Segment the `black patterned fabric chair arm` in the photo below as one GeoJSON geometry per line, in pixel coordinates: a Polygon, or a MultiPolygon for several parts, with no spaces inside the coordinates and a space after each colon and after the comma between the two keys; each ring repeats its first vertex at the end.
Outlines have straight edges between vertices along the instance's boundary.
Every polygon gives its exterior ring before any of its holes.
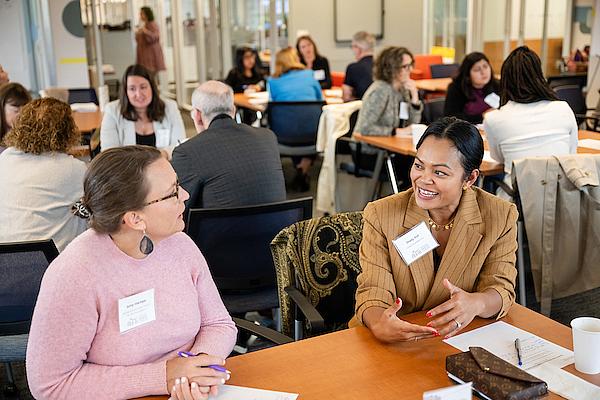
{"type": "Polygon", "coordinates": [[[242,329],[267,340],[278,345],[289,343],[293,342],[293,339],[281,333],[274,330],[254,323],[240,318],[232,317],[233,321],[239,329],[242,329]]]}
{"type": "Polygon", "coordinates": [[[307,331],[311,334],[317,334],[325,330],[325,323],[323,318],[317,310],[303,294],[299,290],[291,286],[285,288],[286,292],[306,319],[306,325],[307,331]]]}

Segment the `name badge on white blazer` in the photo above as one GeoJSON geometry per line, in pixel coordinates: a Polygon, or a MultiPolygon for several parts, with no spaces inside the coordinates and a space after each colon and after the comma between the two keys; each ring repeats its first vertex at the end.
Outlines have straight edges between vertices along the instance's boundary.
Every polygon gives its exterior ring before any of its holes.
{"type": "Polygon", "coordinates": [[[120,333],[124,333],[132,329],[156,320],[155,307],[155,303],[154,288],[147,290],[118,300],[119,323],[120,333]]]}
{"type": "Polygon", "coordinates": [[[159,148],[168,147],[170,144],[170,129],[166,128],[158,128],[155,135],[156,137],[156,147],[159,148]]]}
{"type": "Polygon", "coordinates": [[[413,262],[432,250],[439,246],[439,244],[433,236],[428,228],[426,223],[422,221],[403,234],[394,239],[392,242],[401,257],[406,264],[409,265],[413,262]]]}

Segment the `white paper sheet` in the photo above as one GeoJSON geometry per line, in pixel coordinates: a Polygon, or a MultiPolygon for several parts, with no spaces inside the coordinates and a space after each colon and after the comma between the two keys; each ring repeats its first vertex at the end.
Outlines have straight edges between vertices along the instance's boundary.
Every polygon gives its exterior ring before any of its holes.
{"type": "Polygon", "coordinates": [[[555,393],[569,400],[596,400],[600,399],[600,387],[592,384],[566,371],[551,365],[544,364],[530,369],[528,372],[547,383],[550,390],[555,393]]]}
{"type": "Polygon", "coordinates": [[[247,400],[295,400],[298,398],[298,394],[266,390],[229,385],[224,385],[219,388],[219,394],[216,396],[210,396],[209,399],[214,400],[238,400],[242,399],[247,400]]]}
{"type": "Polygon", "coordinates": [[[593,149],[600,150],[600,140],[590,139],[583,139],[578,141],[578,147],[590,148],[593,149]]]}
{"type": "Polygon", "coordinates": [[[428,391],[423,393],[423,400],[472,400],[472,383],[467,383],[454,386],[428,391]]]}
{"type": "Polygon", "coordinates": [[[258,92],[248,93],[247,96],[251,99],[260,99],[266,103],[269,99],[269,92],[265,91],[260,91],[262,92],[258,92]]]}
{"type": "Polygon", "coordinates": [[[520,338],[523,365],[522,369],[526,370],[543,364],[561,368],[574,362],[573,352],[537,336],[502,321],[500,321],[456,336],[443,341],[448,344],[463,351],[468,351],[469,347],[476,346],[482,347],[508,362],[517,366],[517,356],[514,344],[516,338],[520,338]]]}

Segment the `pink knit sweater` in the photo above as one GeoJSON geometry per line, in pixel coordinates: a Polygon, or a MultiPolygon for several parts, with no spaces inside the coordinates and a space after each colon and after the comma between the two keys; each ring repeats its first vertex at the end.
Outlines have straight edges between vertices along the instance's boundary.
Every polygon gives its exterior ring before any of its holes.
{"type": "Polygon", "coordinates": [[[236,338],[236,328],[222,302],[210,274],[206,261],[192,240],[183,233],[176,234],[157,244],[153,252],[143,260],[131,258],[119,250],[108,235],[101,235],[90,229],[74,240],[50,266],[43,279],[32,322],[27,351],[27,376],[31,393],[38,399],[120,399],[156,394],[167,394],[166,379],[166,360],[176,357],[178,351],[201,352],[226,357],[232,349],[236,338]],[[118,315],[118,300],[154,288],[156,320],[120,334],[118,315]]]}

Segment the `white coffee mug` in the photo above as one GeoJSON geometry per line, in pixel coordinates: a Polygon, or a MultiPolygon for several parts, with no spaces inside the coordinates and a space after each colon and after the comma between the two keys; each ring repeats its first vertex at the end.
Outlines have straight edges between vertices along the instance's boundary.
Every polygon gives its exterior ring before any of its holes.
{"type": "Polygon", "coordinates": [[[580,317],[572,320],[571,324],[573,335],[573,343],[575,363],[575,368],[582,373],[591,374],[596,374],[600,373],[600,319],[591,317],[580,317]]]}
{"type": "Polygon", "coordinates": [[[422,136],[427,128],[427,125],[421,124],[413,124],[411,125],[412,131],[412,136],[413,146],[417,147],[416,146],[422,136]]]}

